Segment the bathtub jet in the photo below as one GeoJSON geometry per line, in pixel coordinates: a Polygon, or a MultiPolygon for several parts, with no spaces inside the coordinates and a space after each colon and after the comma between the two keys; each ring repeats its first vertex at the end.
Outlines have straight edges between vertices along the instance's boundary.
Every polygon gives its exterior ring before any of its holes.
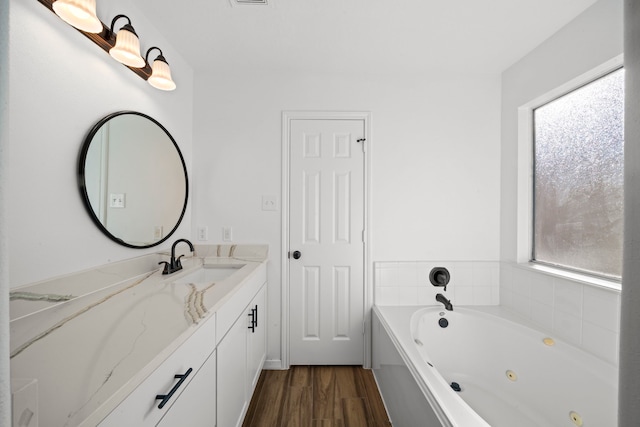
{"type": "Polygon", "coordinates": [[[449,299],[446,298],[443,294],[439,293],[437,293],[435,300],[443,304],[445,309],[449,311],[453,311],[453,306],[449,299]]]}

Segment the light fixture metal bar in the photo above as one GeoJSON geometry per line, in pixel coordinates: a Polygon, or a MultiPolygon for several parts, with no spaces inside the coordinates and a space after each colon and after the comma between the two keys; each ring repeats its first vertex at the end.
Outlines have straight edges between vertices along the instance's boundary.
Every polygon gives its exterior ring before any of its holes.
{"type": "MultiPolygon", "coordinates": [[[[103,28],[101,32],[97,34],[85,32],[76,28],[76,30],[88,38],[96,44],[108,54],[110,49],[115,45],[116,39],[116,35],[101,21],[103,28]]],[[[152,67],[147,63],[144,67],[140,68],[129,67],[123,64],[124,65],[143,79],[148,80],[152,73],[152,67]]],[[[55,0],[37,0],[55,14],[52,6],[55,0]]]]}

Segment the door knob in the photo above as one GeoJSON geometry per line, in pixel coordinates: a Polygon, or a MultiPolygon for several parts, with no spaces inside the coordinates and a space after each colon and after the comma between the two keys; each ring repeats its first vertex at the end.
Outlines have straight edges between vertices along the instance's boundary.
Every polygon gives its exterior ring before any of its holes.
{"type": "Polygon", "coordinates": [[[301,257],[301,252],[296,250],[292,254],[293,258],[297,260],[298,259],[301,257]]]}

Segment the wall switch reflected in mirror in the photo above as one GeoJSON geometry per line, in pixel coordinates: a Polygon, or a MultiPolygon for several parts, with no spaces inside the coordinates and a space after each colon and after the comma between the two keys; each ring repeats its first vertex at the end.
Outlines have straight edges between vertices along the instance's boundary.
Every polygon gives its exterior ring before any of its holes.
{"type": "Polygon", "coordinates": [[[110,205],[109,203],[110,208],[125,208],[125,196],[127,196],[123,193],[111,193],[110,196],[110,205]]]}

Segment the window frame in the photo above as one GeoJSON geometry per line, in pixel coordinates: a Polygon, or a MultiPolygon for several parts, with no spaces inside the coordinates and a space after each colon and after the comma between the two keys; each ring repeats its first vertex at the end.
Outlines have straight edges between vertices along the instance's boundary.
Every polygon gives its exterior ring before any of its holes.
{"type": "Polygon", "coordinates": [[[618,56],[528,102],[518,108],[518,160],[517,167],[518,171],[517,194],[517,248],[516,261],[518,266],[574,281],[606,288],[620,290],[621,280],[613,277],[596,275],[585,271],[533,260],[534,248],[534,231],[533,227],[534,209],[534,110],[598,79],[623,67],[623,54],[618,56]]]}

